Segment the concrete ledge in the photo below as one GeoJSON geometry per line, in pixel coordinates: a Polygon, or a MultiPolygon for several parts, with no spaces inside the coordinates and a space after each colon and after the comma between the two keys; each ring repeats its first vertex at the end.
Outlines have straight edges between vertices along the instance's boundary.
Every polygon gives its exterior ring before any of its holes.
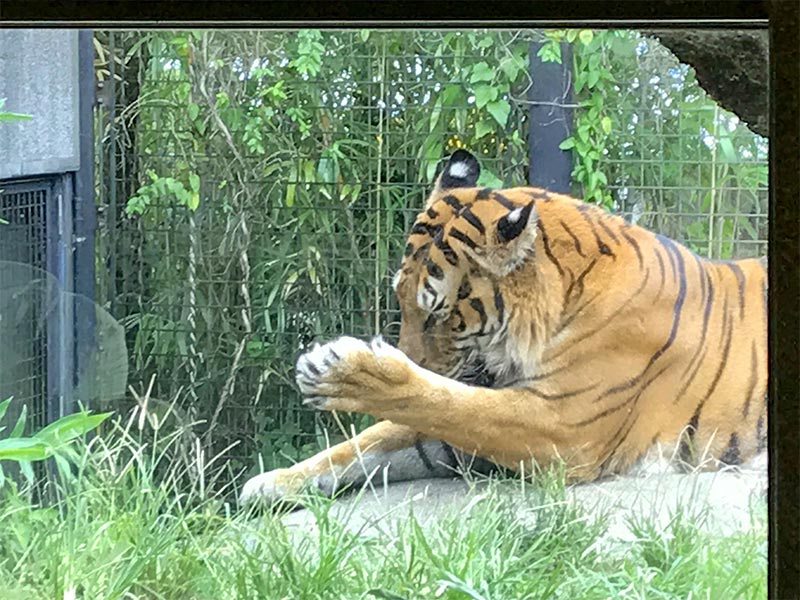
{"type": "MultiPolygon", "coordinates": [[[[584,509],[590,518],[606,516],[608,527],[600,543],[623,548],[635,537],[629,526],[629,519],[640,517],[647,519],[661,529],[667,526],[678,510],[693,519],[702,530],[721,536],[765,526],[767,478],[765,470],[650,475],[641,477],[624,477],[597,483],[576,485],[567,488],[564,502],[575,503],[584,509]]],[[[430,479],[386,485],[375,485],[339,498],[334,504],[329,514],[351,531],[366,535],[391,532],[399,521],[413,513],[423,527],[431,525],[444,515],[467,512],[471,503],[477,502],[491,493],[500,494],[510,501],[521,520],[535,522],[537,511],[542,508],[542,495],[530,486],[516,481],[507,481],[497,485],[487,482],[469,482],[462,479],[430,479]]],[[[317,526],[314,514],[308,510],[302,509],[284,515],[283,524],[298,533],[316,533],[317,526]]]]}

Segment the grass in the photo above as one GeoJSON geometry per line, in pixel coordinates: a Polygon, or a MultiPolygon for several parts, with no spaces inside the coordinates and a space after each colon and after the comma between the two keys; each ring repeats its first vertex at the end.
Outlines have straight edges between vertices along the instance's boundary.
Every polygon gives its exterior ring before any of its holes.
{"type": "Polygon", "coordinates": [[[28,489],[4,488],[0,507],[0,597],[7,599],[125,598],[170,599],[409,599],[414,598],[477,599],[558,598],[579,599],[624,598],[762,598],[766,596],[766,520],[762,514],[755,530],[719,539],[701,531],[696,520],[677,514],[665,531],[644,520],[630,523],[637,538],[625,552],[608,554],[598,542],[604,530],[604,521],[592,519],[565,501],[559,482],[545,479],[534,486],[531,498],[536,498],[535,519],[517,519],[505,491],[515,481],[496,481],[463,511],[422,527],[411,515],[372,535],[357,535],[334,516],[336,504],[320,497],[307,498],[318,527],[303,533],[286,527],[278,514],[241,511],[225,502],[224,492],[210,492],[211,480],[225,468],[183,444],[180,433],[165,436],[134,415],[126,422],[76,449],[75,467],[44,490],[53,500],[47,507],[34,504],[28,489]]]}

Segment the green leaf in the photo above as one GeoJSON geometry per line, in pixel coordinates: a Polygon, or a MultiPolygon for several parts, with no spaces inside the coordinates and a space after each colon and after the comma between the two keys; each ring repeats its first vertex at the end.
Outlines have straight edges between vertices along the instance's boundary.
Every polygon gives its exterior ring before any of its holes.
{"type": "Polygon", "coordinates": [[[476,139],[479,139],[488,133],[494,131],[494,123],[490,120],[484,119],[475,123],[475,135],[476,139]]]}
{"type": "Polygon", "coordinates": [[[611,132],[612,124],[610,117],[606,116],[604,116],[601,120],[601,127],[603,131],[607,134],[611,132]]]}
{"type": "Polygon", "coordinates": [[[497,88],[487,85],[477,85],[474,89],[474,93],[476,106],[480,109],[487,105],[490,102],[496,100],[499,93],[497,88]]]}
{"type": "Polygon", "coordinates": [[[2,420],[13,397],[0,402],[0,420],[2,420]]]}
{"type": "Polygon", "coordinates": [[[46,443],[56,447],[62,444],[81,436],[95,428],[101,423],[109,417],[112,413],[89,414],[84,412],[80,412],[68,415],[57,420],[44,428],[32,436],[32,439],[46,443]]]}
{"type": "Polygon", "coordinates": [[[579,40],[583,43],[584,46],[588,46],[593,39],[593,31],[588,29],[579,31],[581,32],[578,35],[579,40]]]}
{"type": "Polygon", "coordinates": [[[478,42],[477,46],[483,49],[491,47],[494,43],[494,38],[490,35],[486,35],[478,42]]]}
{"type": "Polygon", "coordinates": [[[194,192],[199,193],[200,187],[200,181],[199,177],[196,173],[192,173],[189,175],[189,179],[190,189],[194,192]]]}
{"type": "Polygon", "coordinates": [[[190,210],[194,211],[198,208],[199,204],[199,194],[196,192],[192,192],[187,202],[187,206],[190,210]]]}
{"type": "Polygon", "coordinates": [[[474,83],[482,81],[492,81],[494,73],[486,62],[484,61],[475,64],[472,68],[472,74],[470,78],[470,83],[474,83]]]}
{"type": "Polygon", "coordinates": [[[507,56],[500,60],[499,66],[509,81],[515,81],[521,71],[523,71],[526,65],[526,61],[516,56],[507,56]]]}
{"type": "Polygon", "coordinates": [[[575,142],[574,138],[570,137],[564,140],[559,144],[559,148],[562,150],[567,150],[571,149],[575,147],[575,142]]]}
{"type": "Polygon", "coordinates": [[[0,460],[29,461],[36,461],[43,460],[49,457],[51,450],[50,446],[43,441],[33,438],[8,438],[10,439],[0,440],[0,460]]]}
{"type": "Polygon", "coordinates": [[[370,30],[368,29],[361,29],[360,32],[360,37],[362,42],[367,42],[370,36],[370,30]]]}
{"type": "Polygon", "coordinates": [[[504,98],[493,102],[489,102],[486,106],[487,110],[502,127],[506,126],[510,112],[510,104],[504,98]]]}
{"type": "Polygon", "coordinates": [[[442,107],[446,109],[451,108],[463,102],[463,89],[461,85],[454,84],[450,84],[445,86],[441,93],[442,107]]]}
{"type": "Polygon", "coordinates": [[[719,146],[722,154],[726,161],[731,162],[737,162],[737,154],[731,141],[731,140],[728,136],[718,138],[719,146]]]}
{"type": "Polygon", "coordinates": [[[199,106],[195,103],[190,103],[187,107],[187,111],[189,116],[192,121],[196,120],[199,114],[199,106]]]}
{"type": "Polygon", "coordinates": [[[20,469],[23,474],[26,478],[29,483],[33,483],[34,479],[34,475],[32,467],[30,461],[23,460],[19,462],[20,469]]]}
{"type": "Polygon", "coordinates": [[[23,404],[20,414],[14,427],[10,433],[9,437],[13,438],[21,436],[23,432],[24,427],[27,414],[27,406],[23,404]]]}
{"type": "Polygon", "coordinates": [[[443,100],[443,96],[440,96],[437,100],[431,112],[429,128],[429,133],[433,133],[433,132],[438,124],[439,120],[442,110],[443,100]]]}
{"type": "Polygon", "coordinates": [[[479,177],[477,181],[477,185],[481,187],[501,188],[504,185],[502,180],[489,170],[490,169],[482,169],[479,177]]]}

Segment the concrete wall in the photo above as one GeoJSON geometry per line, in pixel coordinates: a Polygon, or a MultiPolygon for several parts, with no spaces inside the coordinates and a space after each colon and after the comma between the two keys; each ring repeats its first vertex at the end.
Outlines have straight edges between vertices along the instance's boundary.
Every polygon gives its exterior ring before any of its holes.
{"type": "Polygon", "coordinates": [[[0,29],[0,98],[6,98],[4,110],[30,114],[34,118],[24,121],[0,121],[0,179],[74,171],[79,168],[79,140],[78,29],[0,29]]]}

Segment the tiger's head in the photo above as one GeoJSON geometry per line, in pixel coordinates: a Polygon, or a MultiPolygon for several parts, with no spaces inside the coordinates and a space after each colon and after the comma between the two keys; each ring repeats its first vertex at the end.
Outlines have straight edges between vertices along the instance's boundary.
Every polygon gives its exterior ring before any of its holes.
{"type": "Polygon", "coordinates": [[[534,198],[516,193],[507,197],[502,191],[475,187],[481,170],[475,157],[465,150],[457,150],[447,161],[435,183],[424,209],[418,216],[409,234],[402,263],[393,283],[402,314],[399,347],[419,365],[438,373],[477,385],[491,386],[498,375],[506,375],[513,369],[501,349],[510,317],[505,294],[511,279],[524,278],[524,265],[533,251],[537,218],[534,198]]]}

